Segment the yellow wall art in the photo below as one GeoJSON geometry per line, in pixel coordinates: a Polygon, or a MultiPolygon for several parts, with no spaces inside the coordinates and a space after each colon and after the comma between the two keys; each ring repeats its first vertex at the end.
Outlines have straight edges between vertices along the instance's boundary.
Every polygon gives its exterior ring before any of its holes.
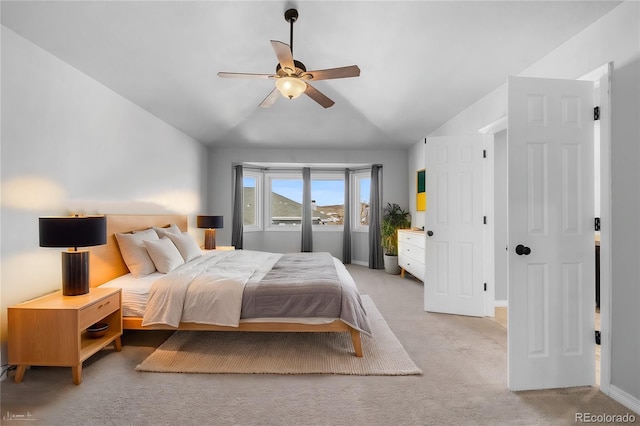
{"type": "Polygon", "coordinates": [[[416,200],[416,211],[426,211],[427,203],[425,184],[425,169],[421,169],[416,172],[416,187],[417,191],[416,200]]]}

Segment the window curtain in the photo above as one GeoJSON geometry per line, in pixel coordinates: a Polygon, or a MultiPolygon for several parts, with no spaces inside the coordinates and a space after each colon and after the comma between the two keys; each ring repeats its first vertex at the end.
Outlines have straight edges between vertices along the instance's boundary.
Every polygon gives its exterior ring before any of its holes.
{"type": "Polygon", "coordinates": [[[342,262],[345,264],[351,264],[351,240],[350,197],[350,173],[349,169],[345,169],[344,194],[344,203],[343,226],[343,249],[342,262]]]}
{"type": "Polygon", "coordinates": [[[384,269],[384,260],[381,242],[381,217],[382,213],[381,204],[381,185],[382,165],[373,165],[371,171],[370,194],[369,227],[369,268],[374,269],[384,269]]]}
{"type": "Polygon", "coordinates": [[[303,179],[303,196],[301,225],[302,229],[301,252],[313,252],[312,231],[312,217],[311,194],[311,182],[310,167],[304,167],[302,171],[303,179]]]}
{"type": "Polygon", "coordinates": [[[243,249],[243,214],[244,208],[243,195],[244,191],[243,174],[243,169],[242,165],[237,165],[234,167],[235,175],[234,188],[233,209],[232,232],[232,245],[237,249],[243,249]]]}

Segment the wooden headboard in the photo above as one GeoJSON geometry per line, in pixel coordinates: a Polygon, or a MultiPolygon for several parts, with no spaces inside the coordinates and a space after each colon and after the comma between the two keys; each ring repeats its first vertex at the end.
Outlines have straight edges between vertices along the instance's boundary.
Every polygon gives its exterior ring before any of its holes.
{"type": "Polygon", "coordinates": [[[120,253],[117,241],[115,237],[115,233],[125,233],[137,230],[147,229],[153,226],[164,227],[174,223],[184,232],[188,230],[187,215],[117,215],[106,215],[107,225],[107,242],[105,245],[94,247],[90,249],[89,273],[90,283],[90,287],[95,287],[115,278],[130,273],[120,253]]]}

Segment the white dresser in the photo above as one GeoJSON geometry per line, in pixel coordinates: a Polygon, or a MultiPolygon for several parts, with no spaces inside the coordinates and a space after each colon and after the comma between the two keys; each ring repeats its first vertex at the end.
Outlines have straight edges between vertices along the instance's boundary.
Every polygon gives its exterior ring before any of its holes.
{"type": "Polygon", "coordinates": [[[425,246],[426,244],[424,231],[398,230],[398,265],[402,268],[401,277],[404,277],[406,271],[422,281],[424,280],[425,266],[425,246]]]}

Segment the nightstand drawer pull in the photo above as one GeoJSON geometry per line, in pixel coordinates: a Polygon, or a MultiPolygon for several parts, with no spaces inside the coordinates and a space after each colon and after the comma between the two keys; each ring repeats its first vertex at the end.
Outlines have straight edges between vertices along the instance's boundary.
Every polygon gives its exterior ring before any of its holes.
{"type": "Polygon", "coordinates": [[[80,311],[79,316],[79,325],[80,329],[85,329],[89,326],[99,321],[108,315],[118,310],[119,308],[119,294],[117,293],[97,301],[92,305],[90,305],[80,311]]]}

